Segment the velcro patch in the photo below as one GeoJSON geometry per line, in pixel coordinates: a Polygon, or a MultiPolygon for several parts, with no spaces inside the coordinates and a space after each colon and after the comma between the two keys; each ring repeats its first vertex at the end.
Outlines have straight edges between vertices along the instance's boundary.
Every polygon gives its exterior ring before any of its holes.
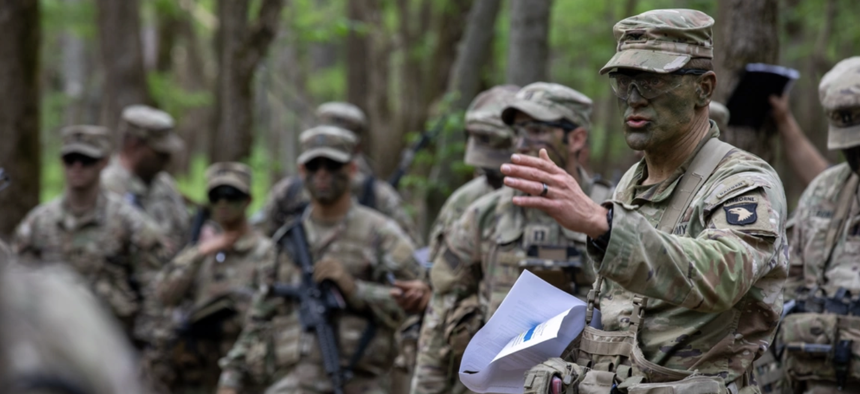
{"type": "Polygon", "coordinates": [[[743,204],[737,204],[730,206],[723,206],[724,210],[725,210],[727,223],[734,225],[741,225],[739,226],[754,224],[757,220],[757,203],[745,203],[743,204]]]}

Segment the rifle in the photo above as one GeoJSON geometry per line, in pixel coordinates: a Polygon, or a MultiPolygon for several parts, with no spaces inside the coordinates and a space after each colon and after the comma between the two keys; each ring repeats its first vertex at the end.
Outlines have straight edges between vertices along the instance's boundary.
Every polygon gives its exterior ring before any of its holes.
{"type": "Polygon", "coordinates": [[[389,179],[388,182],[393,188],[397,189],[402,177],[406,174],[415,158],[415,154],[429,145],[430,141],[436,138],[443,129],[448,118],[447,114],[439,118],[432,129],[424,131],[416,142],[407,150],[403,152],[401,159],[396,170],[389,179]]]}
{"type": "Polygon", "coordinates": [[[274,237],[278,242],[281,249],[289,251],[295,263],[301,271],[302,280],[300,290],[288,285],[276,284],[272,286],[271,291],[276,296],[293,299],[300,301],[299,318],[303,330],[315,332],[322,356],[325,370],[331,380],[335,394],[343,394],[343,385],[350,377],[349,371],[342,370],[340,362],[340,356],[335,332],[330,321],[332,314],[339,310],[345,309],[346,305],[341,295],[331,284],[326,282],[319,284],[313,278],[313,265],[302,220],[299,218],[291,224],[282,228],[274,237]],[[282,233],[285,228],[287,233],[282,233]]]}

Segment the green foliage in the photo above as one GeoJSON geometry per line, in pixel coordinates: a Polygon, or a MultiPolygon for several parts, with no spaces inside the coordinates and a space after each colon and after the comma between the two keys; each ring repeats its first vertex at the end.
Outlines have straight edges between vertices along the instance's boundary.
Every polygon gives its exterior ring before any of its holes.
{"type": "Polygon", "coordinates": [[[180,84],[175,79],[171,73],[148,72],[147,77],[147,81],[149,92],[157,103],[160,108],[169,113],[175,118],[181,118],[183,113],[190,109],[212,105],[213,101],[213,94],[209,91],[188,91],[182,88],[180,84]]]}
{"type": "Polygon", "coordinates": [[[61,32],[68,31],[82,38],[90,39],[96,37],[97,33],[96,14],[96,7],[94,1],[85,1],[75,2],[63,0],[39,0],[41,9],[41,23],[42,33],[45,38],[61,32]]]}

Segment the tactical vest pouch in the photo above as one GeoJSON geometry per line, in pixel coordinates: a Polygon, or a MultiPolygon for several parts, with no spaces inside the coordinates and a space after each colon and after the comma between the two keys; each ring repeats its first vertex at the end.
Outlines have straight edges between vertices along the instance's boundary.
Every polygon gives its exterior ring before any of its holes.
{"type": "Polygon", "coordinates": [[[860,382],[860,317],[830,314],[800,313],[788,315],[782,324],[778,344],[783,350],[783,366],[791,379],[799,381],[812,380],[822,380],[834,382],[860,382]]]}
{"type": "Polygon", "coordinates": [[[560,358],[552,358],[528,370],[525,375],[524,394],[545,394],[552,393],[553,378],[558,378],[561,388],[560,393],[566,394],[583,393],[582,390],[576,391],[577,384],[581,386],[581,380],[590,372],[576,364],[566,362],[560,358]]]}
{"type": "MultiPolygon", "coordinates": [[[[662,383],[646,383],[634,384],[626,387],[628,394],[730,394],[722,379],[699,375],[693,375],[678,381],[662,383]]],[[[623,383],[618,387],[623,389],[623,383]]]]}
{"type": "Polygon", "coordinates": [[[459,359],[463,354],[470,340],[481,327],[484,319],[483,312],[477,295],[473,295],[459,302],[457,308],[447,315],[445,319],[444,332],[444,337],[449,346],[452,355],[455,359],[459,359]]]}

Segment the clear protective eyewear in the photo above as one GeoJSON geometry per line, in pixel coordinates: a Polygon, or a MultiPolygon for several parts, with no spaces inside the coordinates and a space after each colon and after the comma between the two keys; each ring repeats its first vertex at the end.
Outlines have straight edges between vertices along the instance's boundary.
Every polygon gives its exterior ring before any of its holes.
{"type": "Polygon", "coordinates": [[[694,69],[680,69],[671,73],[663,74],[648,72],[643,72],[633,75],[618,71],[609,73],[610,84],[615,95],[623,100],[627,100],[632,86],[635,86],[642,97],[649,100],[669,92],[675,89],[681,85],[683,81],[682,76],[687,75],[702,75],[708,72],[708,70],[694,69]]]}

